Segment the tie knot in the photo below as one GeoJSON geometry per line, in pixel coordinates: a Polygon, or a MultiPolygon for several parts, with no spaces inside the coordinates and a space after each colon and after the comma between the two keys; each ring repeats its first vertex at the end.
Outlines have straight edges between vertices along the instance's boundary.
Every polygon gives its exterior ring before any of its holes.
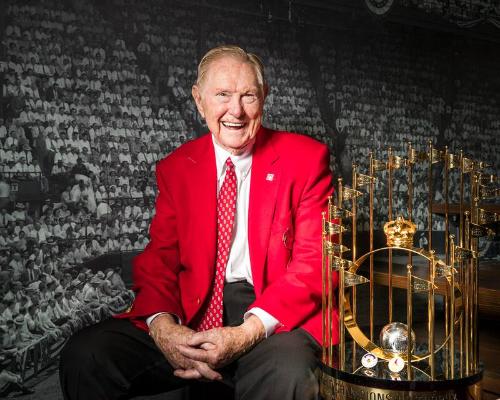
{"type": "Polygon", "coordinates": [[[226,161],[226,167],[229,169],[233,169],[234,167],[234,165],[230,157],[228,157],[226,161]]]}

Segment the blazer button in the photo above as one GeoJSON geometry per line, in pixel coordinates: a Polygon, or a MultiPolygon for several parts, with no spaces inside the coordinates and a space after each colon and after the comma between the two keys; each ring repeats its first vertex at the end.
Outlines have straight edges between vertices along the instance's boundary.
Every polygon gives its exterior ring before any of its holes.
{"type": "Polygon", "coordinates": [[[201,301],[199,297],[198,297],[196,301],[198,305],[202,302],[201,301]]]}

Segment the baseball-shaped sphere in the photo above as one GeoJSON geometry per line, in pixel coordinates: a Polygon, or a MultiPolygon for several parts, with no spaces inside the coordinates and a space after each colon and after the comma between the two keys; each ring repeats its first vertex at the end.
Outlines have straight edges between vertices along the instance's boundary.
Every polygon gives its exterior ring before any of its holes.
{"type": "MultiPolygon", "coordinates": [[[[407,325],[399,322],[393,322],[388,324],[383,327],[380,333],[380,347],[385,350],[394,353],[398,354],[407,352],[408,344],[408,329],[407,325]]],[[[412,352],[415,352],[415,347],[416,337],[413,329],[411,333],[412,337],[412,352]]]]}

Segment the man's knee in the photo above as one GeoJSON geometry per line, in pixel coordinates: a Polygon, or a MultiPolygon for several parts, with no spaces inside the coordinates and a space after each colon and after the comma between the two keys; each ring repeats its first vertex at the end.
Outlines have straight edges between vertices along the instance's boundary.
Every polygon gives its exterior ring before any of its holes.
{"type": "Polygon", "coordinates": [[[290,341],[276,347],[273,356],[274,367],[272,373],[278,379],[286,379],[292,382],[313,384],[317,379],[315,375],[315,371],[318,365],[318,358],[316,352],[310,346],[304,345],[290,341]]]}
{"type": "Polygon", "coordinates": [[[104,368],[117,359],[116,354],[117,342],[115,333],[102,329],[97,325],[81,330],[70,338],[62,350],[60,360],[60,371],[62,375],[68,371],[79,371],[79,373],[90,374],[97,370],[102,374],[104,368]]]}
{"type": "Polygon", "coordinates": [[[61,352],[59,371],[62,390],[65,399],[82,399],[89,393],[94,393],[94,398],[116,398],[115,394],[125,393],[128,387],[127,382],[119,372],[118,362],[119,358],[116,333],[105,330],[99,324],[82,330],[71,337],[66,344],[61,352]]]}
{"type": "Polygon", "coordinates": [[[94,335],[86,329],[73,335],[65,345],[61,352],[60,361],[60,366],[61,372],[65,372],[66,370],[79,369],[86,370],[94,360],[93,356],[97,353],[94,349],[96,343],[94,340],[94,335]]]}
{"type": "Polygon", "coordinates": [[[288,333],[274,335],[262,343],[262,347],[254,349],[256,353],[250,356],[250,361],[241,371],[240,379],[246,374],[250,374],[237,383],[238,398],[247,399],[277,399],[290,400],[294,399],[307,400],[318,399],[319,387],[316,371],[319,361],[320,347],[305,331],[295,331],[288,333]],[[266,388],[265,393],[259,391],[254,382],[266,382],[266,388]]]}
{"type": "Polygon", "coordinates": [[[276,385],[278,385],[277,394],[284,399],[309,399],[307,400],[317,399],[319,395],[319,382],[316,374],[316,370],[318,366],[318,359],[316,353],[306,346],[296,347],[289,347],[285,346],[277,351],[275,360],[276,364],[273,374],[276,380],[276,385]]]}

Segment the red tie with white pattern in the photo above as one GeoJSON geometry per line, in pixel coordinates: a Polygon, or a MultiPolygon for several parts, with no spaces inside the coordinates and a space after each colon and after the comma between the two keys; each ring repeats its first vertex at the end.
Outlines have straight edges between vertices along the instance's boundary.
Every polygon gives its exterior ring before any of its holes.
{"type": "Polygon", "coordinates": [[[216,272],[211,297],[207,309],[198,326],[197,330],[202,331],[217,327],[223,326],[223,291],[226,267],[229,256],[236,209],[237,187],[237,182],[234,165],[229,157],[226,161],[226,173],[225,178],[219,193],[217,205],[217,247],[216,272]]]}

